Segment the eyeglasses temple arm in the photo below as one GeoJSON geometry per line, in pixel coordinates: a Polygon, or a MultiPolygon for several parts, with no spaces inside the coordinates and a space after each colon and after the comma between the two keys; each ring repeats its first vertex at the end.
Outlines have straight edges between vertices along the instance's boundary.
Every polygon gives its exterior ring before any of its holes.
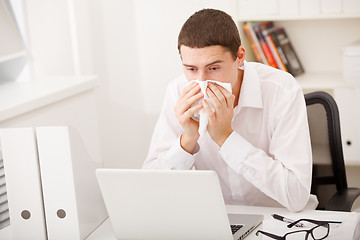
{"type": "Polygon", "coordinates": [[[256,232],[256,236],[258,236],[259,233],[261,233],[265,235],[274,239],[280,240],[284,240],[286,238],[270,233],[259,230],[256,232]]]}
{"type": "Polygon", "coordinates": [[[310,222],[318,225],[322,225],[326,223],[335,223],[340,224],[343,222],[339,221],[324,221],[309,219],[300,219],[298,220],[293,222],[287,225],[288,228],[290,228],[294,226],[299,223],[299,222],[304,221],[310,222]]]}

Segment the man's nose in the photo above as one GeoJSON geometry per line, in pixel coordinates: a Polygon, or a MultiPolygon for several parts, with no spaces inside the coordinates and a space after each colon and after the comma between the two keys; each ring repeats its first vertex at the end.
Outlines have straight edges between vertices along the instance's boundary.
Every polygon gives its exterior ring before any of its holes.
{"type": "Polygon", "coordinates": [[[203,81],[207,80],[207,77],[205,72],[204,71],[200,71],[199,73],[198,80],[203,81]]]}

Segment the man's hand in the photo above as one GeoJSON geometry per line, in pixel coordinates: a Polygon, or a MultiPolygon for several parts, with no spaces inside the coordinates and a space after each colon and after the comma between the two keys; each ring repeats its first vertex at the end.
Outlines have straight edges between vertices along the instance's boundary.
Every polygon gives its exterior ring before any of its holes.
{"type": "Polygon", "coordinates": [[[209,104],[203,99],[202,104],[208,115],[209,119],[207,129],[212,139],[221,147],[225,141],[233,131],[231,126],[231,122],[233,117],[233,109],[235,98],[235,96],[222,87],[213,83],[209,83],[207,90],[207,94],[213,104],[215,111],[213,112],[209,104]]]}
{"type": "Polygon", "coordinates": [[[181,137],[180,142],[182,148],[189,153],[193,153],[195,147],[199,136],[198,130],[199,126],[199,123],[193,119],[191,117],[203,107],[201,103],[194,106],[191,106],[203,97],[203,93],[200,91],[200,87],[198,83],[193,83],[185,87],[180,96],[175,106],[174,110],[177,118],[184,131],[181,137]]]}

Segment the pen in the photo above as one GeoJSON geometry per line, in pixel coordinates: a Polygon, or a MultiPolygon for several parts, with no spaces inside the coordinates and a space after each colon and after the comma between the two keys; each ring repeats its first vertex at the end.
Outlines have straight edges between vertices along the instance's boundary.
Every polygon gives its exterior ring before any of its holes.
{"type": "MultiPolygon", "coordinates": [[[[289,219],[282,216],[276,214],[272,214],[273,218],[274,218],[281,221],[288,223],[292,223],[295,221],[290,219],[289,219]]],[[[304,224],[300,223],[295,224],[296,227],[304,227],[304,224]]]]}

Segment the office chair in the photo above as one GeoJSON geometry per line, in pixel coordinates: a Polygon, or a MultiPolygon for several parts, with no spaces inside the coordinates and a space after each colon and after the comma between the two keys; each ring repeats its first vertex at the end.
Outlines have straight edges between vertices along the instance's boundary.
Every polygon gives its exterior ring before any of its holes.
{"type": "Polygon", "coordinates": [[[319,202],[318,209],[341,211],[350,211],[355,200],[360,194],[360,188],[348,188],[344,160],[341,137],[339,113],[337,105],[332,96],[325,92],[319,91],[305,94],[311,142],[313,159],[313,171],[311,193],[317,195],[319,202]]]}

